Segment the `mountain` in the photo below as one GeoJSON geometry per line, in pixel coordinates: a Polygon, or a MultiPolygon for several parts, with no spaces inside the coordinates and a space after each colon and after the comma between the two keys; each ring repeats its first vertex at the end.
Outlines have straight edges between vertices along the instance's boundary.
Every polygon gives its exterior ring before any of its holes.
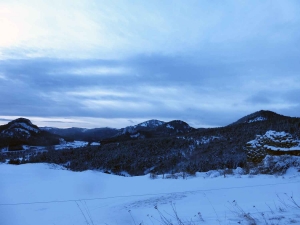
{"type": "Polygon", "coordinates": [[[280,119],[288,118],[288,117],[281,115],[271,111],[263,110],[261,110],[254,113],[248,115],[244,117],[243,117],[230,125],[233,125],[245,123],[250,123],[262,121],[280,119]]]}
{"type": "Polygon", "coordinates": [[[37,134],[41,132],[39,128],[35,125],[32,124],[30,120],[23,118],[19,118],[10,122],[6,125],[0,126],[1,137],[8,137],[23,138],[27,139],[30,138],[31,135],[37,134]]]}
{"type": "Polygon", "coordinates": [[[152,134],[151,136],[167,136],[175,134],[180,134],[187,133],[191,131],[196,130],[195,129],[189,126],[186,122],[179,120],[174,120],[169,122],[165,122],[157,120],[149,120],[134,126],[131,126],[121,129],[119,135],[128,133],[131,134],[136,134],[137,132],[141,132],[145,131],[152,134]]]}
{"type": "Polygon", "coordinates": [[[152,119],[154,120],[149,120],[142,123],[138,124],[134,126],[130,126],[120,129],[120,131],[119,135],[128,133],[133,134],[139,131],[147,131],[154,130],[158,127],[164,124],[165,124],[165,122],[152,119]]]}
{"type": "MultiPolygon", "coordinates": [[[[199,129],[196,131],[189,134],[186,138],[194,141],[194,157],[199,165],[207,164],[210,166],[215,165],[216,168],[219,167],[231,165],[233,167],[244,165],[248,162],[250,158],[247,157],[248,151],[246,146],[249,141],[254,140],[259,135],[263,135],[270,131],[287,133],[295,139],[300,139],[300,118],[284,116],[270,111],[262,110],[246,116],[229,125],[224,127],[204,129],[199,129]]],[[[251,161],[259,162],[262,158],[255,159],[251,158],[251,161]]]]}
{"type": "Polygon", "coordinates": [[[197,130],[194,128],[189,126],[186,122],[179,120],[175,120],[168,122],[163,124],[163,125],[158,127],[157,130],[159,132],[161,132],[166,133],[170,135],[179,134],[185,134],[197,130]]]}
{"type": "MultiPolygon", "coordinates": [[[[296,141],[300,139],[300,118],[284,116],[270,111],[261,110],[246,116],[227,126],[215,128],[205,128],[195,129],[191,127],[185,122],[178,120],[167,122],[155,120],[146,121],[142,123],[120,129],[105,128],[91,129],[72,128],[64,131],[58,130],[55,132],[65,132],[65,135],[71,138],[79,137],[92,138],[101,142],[101,146],[87,146],[77,150],[72,149],[60,151],[51,151],[38,155],[33,156],[27,161],[32,162],[47,162],[61,164],[72,170],[98,169],[114,173],[126,172],[133,175],[141,175],[149,172],[158,173],[167,173],[179,171],[185,171],[191,173],[198,171],[207,171],[213,169],[242,167],[249,168],[250,163],[259,163],[266,154],[272,153],[273,155],[280,154],[288,154],[292,153],[291,149],[288,151],[279,148],[291,146],[297,148],[296,141]],[[272,133],[279,137],[273,140],[281,140],[282,144],[276,145],[271,143],[271,139],[267,140],[264,145],[268,146],[261,151],[259,146],[253,145],[249,149],[249,142],[255,140],[260,134],[261,138],[272,133]],[[284,144],[285,140],[291,144],[284,144]],[[93,137],[90,132],[95,132],[93,137]],[[259,154],[254,153],[260,151],[259,154]],[[276,151],[272,150],[274,147],[276,151]]],[[[55,128],[47,128],[47,130],[54,132],[55,128]]],[[[293,149],[296,155],[299,153],[297,149],[293,149]]]]}
{"type": "Polygon", "coordinates": [[[47,131],[54,134],[58,135],[69,141],[77,140],[90,142],[97,141],[103,141],[103,143],[121,141],[129,140],[134,139],[138,139],[158,137],[168,136],[172,135],[189,133],[190,132],[196,130],[196,129],[189,126],[186,122],[178,120],[167,122],[152,119],[133,126],[128,126],[124,128],[119,129],[109,128],[96,128],[92,129],[78,128],[68,128],[64,129],[47,127],[42,127],[41,130],[47,131]]]}
{"type": "Polygon", "coordinates": [[[31,123],[31,121],[25,118],[19,118],[12,121],[5,125],[0,126],[0,147],[7,147],[11,150],[17,150],[22,149],[22,145],[40,145],[44,146],[58,144],[59,142],[59,137],[55,135],[49,133],[40,129],[35,125],[31,123]]]}
{"type": "Polygon", "coordinates": [[[173,136],[187,134],[197,129],[191,127],[185,122],[180,120],[176,120],[168,122],[165,122],[157,120],[150,120],[133,126],[131,126],[120,129],[118,134],[114,136],[109,138],[103,139],[101,143],[105,144],[107,143],[128,141],[132,140],[143,139],[160,138],[173,136]]]}
{"type": "Polygon", "coordinates": [[[58,135],[62,137],[67,141],[72,141],[77,140],[90,142],[99,141],[103,140],[103,139],[112,137],[118,134],[119,133],[119,129],[109,128],[96,128],[92,129],[78,128],[75,127],[62,129],[63,128],[43,127],[42,126],[41,130],[47,131],[53,134],[54,134],[58,135]]]}

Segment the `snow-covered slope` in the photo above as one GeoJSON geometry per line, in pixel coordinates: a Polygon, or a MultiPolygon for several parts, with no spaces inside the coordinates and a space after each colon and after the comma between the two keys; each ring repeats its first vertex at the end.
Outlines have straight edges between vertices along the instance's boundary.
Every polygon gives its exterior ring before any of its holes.
{"type": "Polygon", "coordinates": [[[251,141],[247,142],[246,148],[248,160],[258,162],[268,154],[287,154],[298,155],[297,153],[298,151],[300,156],[300,140],[294,139],[291,134],[284,132],[285,131],[279,132],[269,130],[263,135],[257,135],[255,139],[251,141]]]}
{"type": "Polygon", "coordinates": [[[300,173],[291,167],[284,176],[277,176],[259,175],[255,176],[241,175],[242,169],[234,170],[234,175],[229,175],[225,177],[217,171],[212,171],[205,173],[197,173],[195,177],[191,177],[187,179],[162,179],[161,176],[153,180],[148,176],[128,177],[114,176],[95,171],[75,172],[64,170],[45,164],[29,164],[18,166],[0,164],[0,225],[84,225],[88,224],[93,225],[133,225],[137,224],[150,225],[167,224],[163,222],[164,217],[173,224],[178,224],[173,209],[184,224],[205,224],[209,225],[234,224],[300,224],[300,208],[292,202],[300,203],[300,173]]]}

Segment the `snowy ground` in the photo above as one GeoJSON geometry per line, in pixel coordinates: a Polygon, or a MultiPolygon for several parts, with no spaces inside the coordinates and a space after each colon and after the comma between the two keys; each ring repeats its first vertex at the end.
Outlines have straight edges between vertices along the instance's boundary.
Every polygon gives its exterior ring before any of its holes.
{"type": "Polygon", "coordinates": [[[75,225],[85,224],[98,225],[106,224],[110,225],[167,224],[160,215],[178,224],[171,207],[176,208],[179,218],[186,224],[300,224],[300,209],[292,202],[293,198],[300,206],[300,173],[291,168],[284,176],[257,175],[249,177],[249,175],[230,175],[225,178],[217,172],[203,173],[198,173],[196,177],[191,177],[187,179],[150,179],[149,176],[125,177],[110,175],[95,171],[75,172],[63,170],[59,167],[46,164],[28,164],[17,166],[4,164],[0,164],[0,225],[75,225]]]}

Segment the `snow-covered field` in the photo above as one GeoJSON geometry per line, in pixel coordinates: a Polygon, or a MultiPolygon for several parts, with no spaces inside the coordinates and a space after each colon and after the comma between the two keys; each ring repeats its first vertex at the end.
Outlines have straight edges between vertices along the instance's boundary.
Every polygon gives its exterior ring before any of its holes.
{"type": "Polygon", "coordinates": [[[173,209],[177,212],[179,218],[186,224],[300,224],[300,208],[293,201],[300,205],[300,174],[296,169],[290,168],[284,176],[258,175],[251,176],[239,174],[224,176],[215,171],[204,173],[197,173],[197,177],[190,177],[186,179],[150,179],[149,175],[134,177],[125,177],[110,175],[95,171],[75,172],[64,170],[57,166],[46,164],[28,164],[17,166],[4,164],[0,164],[0,225],[77,225],[81,224],[100,225],[104,224],[111,225],[136,225],[171,224],[163,219],[172,220],[174,224],[179,224],[173,209]]]}

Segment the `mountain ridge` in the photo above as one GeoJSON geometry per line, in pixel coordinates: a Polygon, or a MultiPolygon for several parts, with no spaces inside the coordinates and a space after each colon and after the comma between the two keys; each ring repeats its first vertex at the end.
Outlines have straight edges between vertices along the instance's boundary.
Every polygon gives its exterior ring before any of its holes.
{"type": "MultiPolygon", "coordinates": [[[[60,164],[72,170],[79,171],[90,169],[94,169],[112,172],[116,174],[125,171],[130,174],[135,175],[141,175],[149,172],[158,173],[167,173],[179,171],[185,171],[191,173],[198,171],[207,171],[213,169],[242,167],[247,168],[250,162],[258,163],[261,159],[265,152],[276,155],[277,151],[270,151],[266,148],[259,151],[263,154],[246,154],[250,151],[255,152],[260,148],[247,150],[247,143],[255,139],[257,135],[264,136],[269,131],[287,134],[288,140],[292,139],[296,141],[300,139],[300,118],[283,116],[269,111],[258,111],[242,118],[233,123],[223,127],[194,129],[183,121],[176,120],[161,124],[161,125],[148,128],[143,126],[141,130],[135,130],[131,133],[127,132],[116,135],[121,131],[116,129],[109,135],[105,138],[100,139],[96,131],[93,135],[94,140],[101,143],[97,146],[87,145],[81,148],[55,151],[46,151],[40,154],[34,154],[30,157],[26,158],[25,162],[46,162],[60,164]],[[261,117],[265,119],[255,119],[261,117]]],[[[288,151],[283,151],[279,154],[290,154],[292,149],[288,151]]],[[[0,154],[0,160],[6,158],[0,154]]],[[[88,134],[90,131],[86,131],[81,134],[88,134]]],[[[13,157],[9,152],[5,155],[13,157]]],[[[271,148],[278,149],[278,145],[271,148]]],[[[109,129],[104,132],[112,130],[109,129]]]]}
{"type": "Polygon", "coordinates": [[[5,132],[8,133],[9,131],[8,127],[14,124],[20,124],[16,126],[20,129],[23,129],[23,137],[25,133],[29,133],[34,130],[38,133],[43,132],[45,135],[45,132],[62,137],[68,141],[77,140],[92,142],[97,141],[112,142],[120,140],[126,140],[157,137],[162,136],[182,135],[195,132],[207,132],[210,130],[221,129],[225,127],[240,125],[250,123],[261,122],[279,119],[292,119],[298,117],[292,117],[281,115],[269,110],[260,110],[245,116],[226,126],[214,128],[193,128],[187,123],[181,120],[174,120],[167,122],[154,119],[148,120],[132,126],[128,126],[120,129],[107,127],[92,128],[90,129],[77,127],[67,128],[45,127],[39,127],[35,125],[28,119],[24,118],[20,118],[10,121],[8,124],[0,126],[0,138],[3,138],[5,132]],[[26,126],[32,130],[27,130],[20,126],[21,123],[27,124],[26,126]],[[6,129],[7,131],[2,131],[6,129]]]}

